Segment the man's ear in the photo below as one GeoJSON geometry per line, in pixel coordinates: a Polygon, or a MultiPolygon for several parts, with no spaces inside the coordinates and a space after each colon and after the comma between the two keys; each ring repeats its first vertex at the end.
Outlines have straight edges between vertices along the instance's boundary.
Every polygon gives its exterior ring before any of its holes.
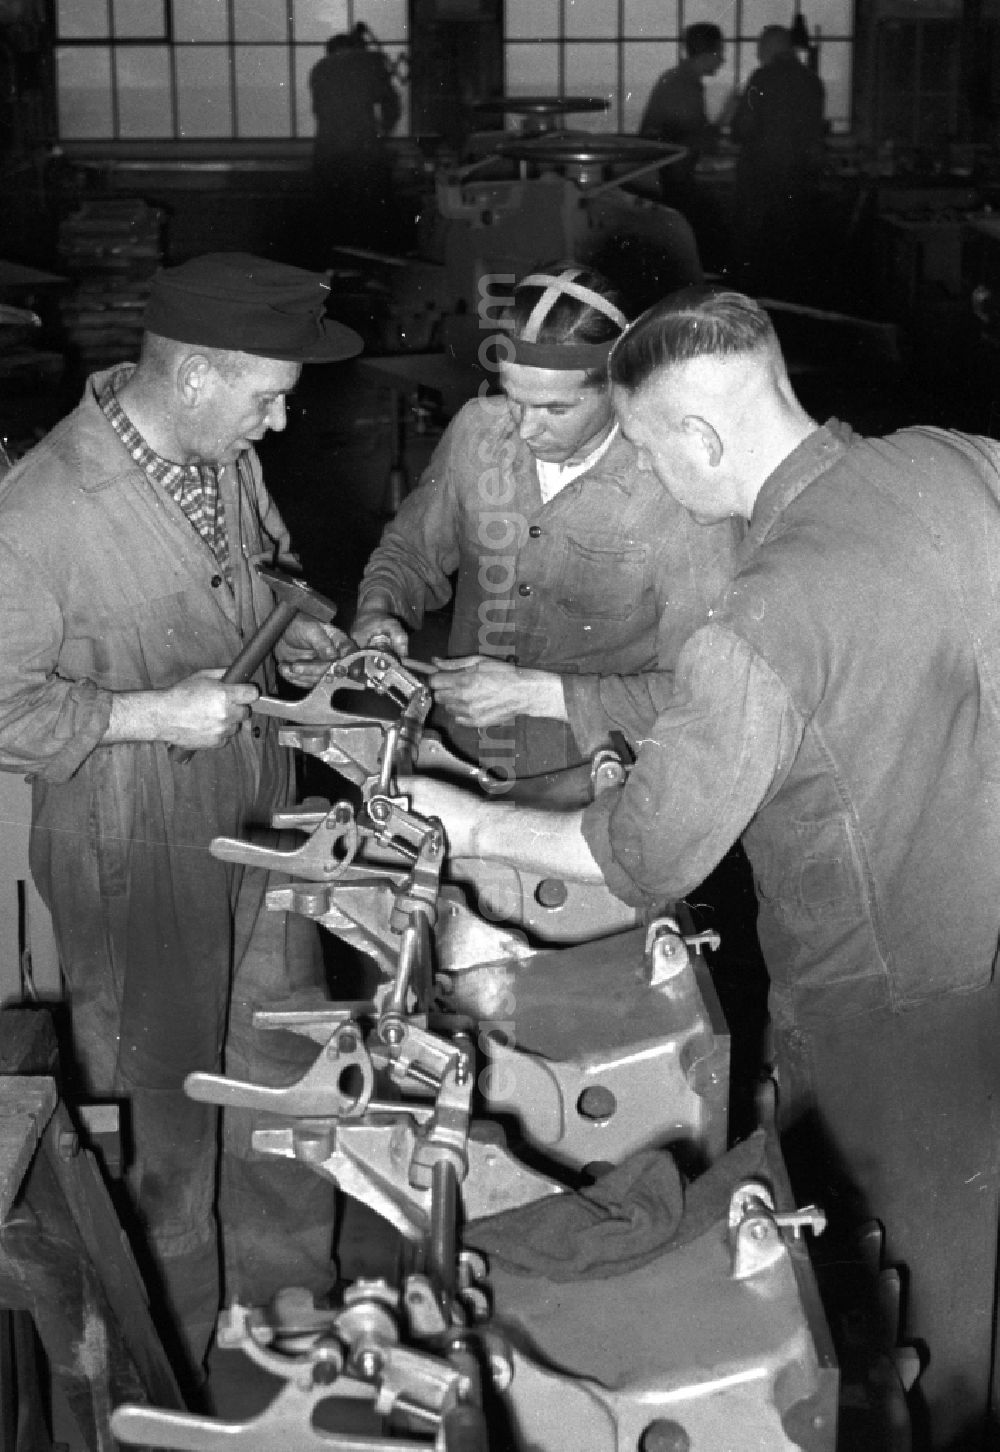
{"type": "Polygon", "coordinates": [[[703,449],[707,461],[712,468],[719,466],[724,452],[721,438],[714,427],[706,419],[696,415],[687,415],[682,420],[681,427],[684,432],[703,449]]]}
{"type": "Polygon", "coordinates": [[[178,367],[176,376],[179,394],[187,405],[194,408],[201,401],[209,382],[211,373],[211,364],[203,354],[193,353],[184,357],[178,367]]]}

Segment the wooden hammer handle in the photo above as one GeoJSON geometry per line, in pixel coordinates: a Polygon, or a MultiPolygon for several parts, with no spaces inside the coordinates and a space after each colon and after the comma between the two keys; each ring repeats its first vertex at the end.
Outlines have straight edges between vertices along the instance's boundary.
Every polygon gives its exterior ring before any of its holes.
{"type": "MultiPolygon", "coordinates": [[[[222,675],[221,682],[225,684],[241,684],[250,680],[261,663],[265,659],[299,611],[298,603],[281,601],[277,604],[250,639],[246,643],[222,675]]],[[[189,762],[195,753],[192,749],[169,746],[168,751],[175,763],[183,765],[189,762]]]]}

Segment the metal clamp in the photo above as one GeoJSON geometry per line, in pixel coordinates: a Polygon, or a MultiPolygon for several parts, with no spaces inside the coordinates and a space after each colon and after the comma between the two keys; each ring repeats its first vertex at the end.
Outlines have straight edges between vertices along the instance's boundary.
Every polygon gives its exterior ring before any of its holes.
{"type": "Polygon", "coordinates": [[[281,1028],[311,1038],[325,1025],[329,1036],[315,1061],[298,1081],[285,1087],[271,1087],[205,1072],[190,1073],[183,1084],[187,1096],[200,1102],[291,1116],[318,1116],[342,1119],[362,1116],[370,1103],[374,1089],[374,1067],[359,1026],[348,1017],[346,1010],[331,1009],[302,1014],[272,1013],[267,1022],[264,1015],[254,1014],[256,1027],[281,1028]]]}
{"type": "Polygon", "coordinates": [[[342,1309],[328,1313],[286,1302],[296,1324],[290,1336],[286,1317],[279,1313],[273,1321],[258,1312],[234,1303],[219,1321],[219,1346],[238,1350],[285,1384],[270,1405],[250,1421],[235,1423],[127,1404],[116,1409],[111,1418],[112,1433],[120,1443],[195,1452],[287,1452],[287,1448],[357,1450],[362,1444],[373,1452],[426,1452],[428,1432],[442,1448],[450,1445],[440,1432],[455,1407],[478,1404],[478,1387],[465,1362],[400,1344],[398,1294],[382,1283],[360,1281],[347,1291],[342,1309]],[[320,1430],[313,1421],[317,1404],[331,1398],[370,1399],[378,1416],[403,1418],[422,1429],[420,1437],[401,1434],[360,1438],[355,1434],[320,1430]],[[275,1348],[297,1346],[293,1353],[275,1348]]]}
{"type": "Polygon", "coordinates": [[[818,1206],[811,1205],[789,1212],[776,1212],[773,1193],[765,1181],[753,1179],[744,1182],[736,1188],[731,1198],[728,1218],[732,1259],[732,1275],[735,1280],[747,1279],[767,1269],[788,1252],[781,1231],[787,1228],[794,1239],[799,1239],[806,1228],[820,1235],[827,1226],[827,1216],[818,1206]]]}
{"type": "MultiPolygon", "coordinates": [[[[296,878],[320,882],[332,882],[344,873],[356,855],[360,839],[358,826],[353,809],[348,802],[338,802],[313,827],[304,845],[290,851],[274,849],[241,839],[218,837],[213,839],[209,848],[211,855],[217,859],[286,873],[296,878]]],[[[281,813],[282,824],[296,826],[301,824],[281,813]]],[[[310,813],[301,823],[314,820],[316,814],[310,813]]]]}

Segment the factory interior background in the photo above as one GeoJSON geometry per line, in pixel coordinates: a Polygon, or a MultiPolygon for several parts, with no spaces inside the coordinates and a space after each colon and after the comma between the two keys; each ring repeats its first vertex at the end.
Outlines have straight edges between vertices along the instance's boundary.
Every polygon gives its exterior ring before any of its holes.
{"type": "MultiPolygon", "coordinates": [[[[788,270],[769,290],[799,396],[817,418],[835,415],[872,434],[917,422],[996,433],[1000,418],[1000,4],[992,0],[665,0],[0,0],[0,303],[37,316],[0,319],[0,438],[14,460],[75,404],[87,373],[135,353],[153,271],[209,251],[240,250],[331,272],[331,312],[363,334],[362,358],[308,369],[291,403],[287,431],[264,439],[259,453],[312,585],[335,600],[347,624],[363,565],[404,492],[416,481],[448,419],[480,385],[494,386],[477,299],[484,277],[513,275],[528,256],[564,256],[573,240],[557,213],[535,229],[500,191],[477,211],[448,180],[531,133],[533,117],[500,100],[585,97],[592,105],[545,120],[579,139],[634,137],[655,79],[680,59],[682,30],[694,21],[715,21],[725,34],[725,62],[706,83],[710,114],[717,117],[757,64],[757,38],[765,25],[805,25],[810,61],[825,85],[827,138],[816,222],[788,270]],[[330,36],[365,24],[384,56],[403,105],[385,149],[391,164],[391,209],[373,230],[316,205],[309,75],[330,36]]],[[[754,936],[753,894],[740,861],[725,863],[704,912],[724,935],[715,975],[723,1008],[753,1024],[763,1015],[764,974],[754,936]]],[[[631,236],[610,223],[602,258],[648,303],[673,275],[658,254],[655,181],[647,174],[625,190],[631,236]]],[[[269,1381],[224,1355],[216,1363],[219,1411],[246,1414],[268,1398],[269,1381]]],[[[731,205],[736,146],[724,132],[699,167],[700,183],[724,220],[731,205]]],[[[565,178],[612,182],[624,165],[607,154],[561,168],[565,178]]],[[[705,274],[727,277],[726,241],[699,237],[705,274]]],[[[0,965],[0,1002],[17,1002],[27,986],[17,963],[0,965]]],[[[448,618],[432,617],[413,648],[423,656],[444,646],[448,618]]],[[[357,965],[331,945],[330,973],[341,990],[357,965]]],[[[749,1097],[734,1113],[748,1115],[753,1067],[735,1058],[734,1081],[749,1097]]],[[[518,158],[499,164],[503,182],[518,178],[518,158]]],[[[77,1451],[68,1423],[59,1434],[77,1451]]],[[[329,789],[319,772],[308,786],[329,789]]]]}

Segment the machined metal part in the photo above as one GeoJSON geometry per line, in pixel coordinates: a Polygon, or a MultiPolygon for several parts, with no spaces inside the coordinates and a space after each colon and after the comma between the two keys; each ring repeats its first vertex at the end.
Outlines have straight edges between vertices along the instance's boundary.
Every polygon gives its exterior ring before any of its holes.
{"type": "MultiPolygon", "coordinates": [[[[272,849],[246,840],[222,837],[214,838],[210,845],[210,854],[219,859],[286,873],[295,878],[319,882],[334,881],[349,867],[357,851],[360,838],[359,828],[352,807],[345,801],[334,805],[314,827],[301,847],[289,850],[272,849]]],[[[286,825],[294,825],[286,813],[281,813],[286,825]]]]}
{"type": "Polygon", "coordinates": [[[410,811],[408,797],[392,796],[383,791],[372,795],[364,802],[360,822],[363,831],[380,843],[400,853],[403,858],[416,862],[422,853],[428,862],[435,862],[435,875],[439,877],[444,854],[444,830],[438,819],[425,818],[410,811]]]}
{"type": "Polygon", "coordinates": [[[746,1279],[756,1275],[773,1263],[783,1250],[782,1230],[787,1230],[795,1240],[807,1229],[821,1235],[827,1224],[825,1212],[815,1205],[782,1212],[776,1211],[773,1191],[765,1181],[750,1180],[737,1187],[731,1198],[729,1217],[729,1231],[734,1279],[746,1279]]]}
{"type": "MultiPolygon", "coordinates": [[[[307,882],[269,889],[266,900],[269,910],[293,911],[319,922],[326,930],[372,957],[387,975],[393,975],[399,952],[399,932],[390,924],[408,875],[405,871],[366,865],[357,859],[330,886],[307,882]]],[[[485,962],[528,957],[534,952],[519,931],[487,923],[469,908],[458,889],[443,888],[438,898],[435,949],[438,973],[458,973],[485,962]]]]}
{"type": "MultiPolygon", "coordinates": [[[[294,1304],[269,1316],[235,1306],[220,1327],[220,1344],[238,1348],[285,1384],[267,1410],[247,1423],[226,1423],[141,1407],[119,1407],[111,1424],[119,1442],[203,1452],[341,1448],[364,1452],[388,1448],[449,1447],[441,1431],[453,1407],[479,1407],[478,1369],[483,1366],[504,1409],[515,1447],[543,1452],[682,1449],[710,1452],[726,1447],[767,1448],[769,1452],[835,1452],[838,1374],[830,1358],[826,1324],[802,1288],[808,1265],[799,1244],[776,1233],[750,1275],[736,1274],[724,1223],[709,1224],[696,1238],[625,1274],[551,1284],[494,1268],[491,1289],[496,1300],[490,1321],[449,1334],[429,1280],[407,1276],[400,1291],[384,1281],[357,1281],[345,1292],[342,1306],[331,1312],[294,1304]],[[399,1430],[378,1438],[319,1430],[315,1414],[320,1401],[341,1396],[370,1399],[374,1412],[396,1420],[399,1430]]],[[[774,1197],[768,1182],[751,1178],[733,1189],[729,1220],[752,1225],[774,1197]]],[[[460,1260],[457,1280],[468,1279],[460,1260]]],[[[470,1414],[470,1427],[484,1426],[470,1414]]]]}
{"type": "Polygon", "coordinates": [[[368,691],[384,697],[403,710],[403,715],[422,723],[430,709],[433,700],[429,689],[388,650],[365,648],[348,653],[333,663],[308,694],[293,702],[278,698],[262,697],[254,705],[254,712],[308,725],[319,726],[344,724],[344,713],[333,707],[333,696],[343,690],[368,691]]]}
{"type": "Polygon", "coordinates": [[[447,870],[449,879],[469,884],[476,892],[479,909],[489,920],[521,928],[543,943],[580,943],[613,934],[634,926],[641,918],[641,911],[616,897],[603,885],[581,883],[528,871],[512,863],[473,858],[449,856],[447,870]]]}
{"type": "Polygon", "coordinates": [[[343,721],[326,726],[308,725],[285,726],[279,727],[278,739],[280,745],[300,750],[323,762],[358,787],[378,778],[380,764],[385,756],[389,723],[351,718],[345,713],[341,713],[343,721]]]}
{"type": "MultiPolygon", "coordinates": [[[[252,1145],[261,1154],[301,1161],[379,1214],[410,1241],[424,1244],[431,1228],[431,1173],[440,1146],[432,1141],[434,1106],[370,1104],[365,1115],[354,1121],[315,1120],[253,1132],[252,1145]],[[411,1167],[425,1180],[415,1185],[411,1167]]],[[[465,1166],[458,1199],[466,1222],[479,1219],[563,1192],[563,1185],[517,1161],[504,1147],[470,1138],[464,1145],[465,1166]]]]}
{"type": "Polygon", "coordinates": [[[735,1275],[728,1238],[716,1225],[689,1244],[625,1275],[551,1285],[492,1271],[495,1302],[492,1332],[508,1331],[509,1341],[495,1340],[490,1361],[496,1387],[511,1418],[516,1445],[553,1451],[583,1445],[591,1452],[619,1452],[623,1448],[665,1448],[707,1452],[726,1447],[832,1452],[836,1444],[837,1373],[829,1358],[826,1323],[802,1288],[801,1275],[812,1276],[796,1243],[787,1243],[773,1224],[774,1236],[751,1275],[735,1275]]]}
{"type": "MultiPolygon", "coordinates": [[[[255,704],[254,710],[302,723],[279,728],[279,744],[298,749],[322,761],[359,786],[377,775],[382,761],[389,722],[329,708],[323,709],[323,722],[312,721],[308,715],[307,699],[293,703],[266,697],[255,704]]],[[[416,723],[408,723],[410,730],[400,735],[399,751],[409,751],[412,769],[438,772],[475,785],[487,792],[495,791],[507,784],[498,781],[488,772],[452,752],[435,733],[416,729],[416,723]]]]}
{"type": "MultiPolygon", "coordinates": [[[[296,1083],[283,1087],[271,1087],[204,1072],[188,1074],[184,1084],[185,1093],[193,1100],[283,1115],[307,1115],[321,1113],[340,1119],[358,1117],[366,1111],[374,1090],[374,1070],[371,1057],[365,1046],[360,1026],[334,1009],[327,1017],[329,1035],[316,1060],[296,1083]]],[[[300,1032],[304,1025],[289,1014],[284,1022],[261,1026],[281,1027],[300,1032]]],[[[312,1032],[324,1010],[309,1015],[306,1037],[314,1037],[312,1032]]],[[[259,1016],[255,1016],[254,1023],[260,1025],[259,1016]]]]}
{"type": "MultiPolygon", "coordinates": [[[[422,745],[427,702],[391,654],[368,649],[337,663],[351,689],[373,689],[402,710],[398,720],[300,722],[285,743],[329,752],[328,762],[362,789],[361,808],[307,802],[275,823],[307,834],[300,852],[256,859],[289,873],[291,882],[268,893],[268,906],[309,916],[375,958],[387,978],[374,1003],[256,1015],[257,1026],[291,1029],[317,1043],[316,1061],[297,1083],[275,1090],[199,1074],[188,1085],[195,1098],[265,1110],[273,1118],[251,1138],[257,1154],[300,1161],[384,1218],[415,1248],[416,1271],[395,1287],[357,1282],[336,1312],[298,1307],[233,1323],[238,1344],[287,1382],[263,1418],[240,1428],[205,1421],[169,1432],[197,1440],[158,1442],[146,1409],[123,1409],[125,1431],[150,1446],[246,1448],[428,1446],[445,1449],[445,1419],[461,1411],[475,1439],[483,1431],[469,1338],[486,1336],[490,1371],[520,1448],[715,1452],[736,1425],[754,1447],[832,1449],[836,1373],[814,1324],[801,1228],[823,1223],[817,1207],[776,1210],[767,1179],[744,1181],[732,1197],[729,1219],[638,1272],[561,1285],[547,1301],[530,1277],[516,1277],[461,1252],[460,1226],[567,1193],[561,1181],[522,1162],[495,1138],[482,1139],[472,1119],[475,1090],[487,1112],[513,1116],[525,1143],[565,1167],[619,1163],[640,1148],[683,1140],[710,1162],[725,1153],[729,1041],[699,949],[719,945],[712,934],[685,934],[673,916],[640,929],[630,908],[589,888],[492,863],[463,864],[482,904],[514,927],[485,921],[455,888],[441,888],[445,854],[442,824],[415,814],[395,783],[397,765],[410,770],[422,745]],[[315,1427],[316,1403],[349,1390],[370,1396],[374,1412],[396,1420],[390,1437],[346,1440],[315,1427]],[[547,951],[530,946],[522,927],[542,940],[575,945],[547,951]],[[513,879],[514,912],[495,912],[513,879]],[[477,1048],[490,1061],[477,1076],[477,1048]],[[391,1099],[386,1080],[406,1097],[391,1099]]],[[[592,794],[619,785],[625,769],[616,752],[590,763],[592,794]]],[[[331,670],[316,708],[332,714],[331,670]]],[[[241,861],[248,845],[223,842],[241,861]]]]}
{"type": "Polygon", "coordinates": [[[596,942],[539,953],[525,960],[494,963],[438,978],[437,1001],[442,1008],[466,1016],[477,1024],[478,1046],[488,1060],[478,1079],[485,1112],[512,1115],[525,1142],[560,1164],[581,1168],[597,1163],[617,1164],[642,1147],[670,1143],[692,1147],[701,1161],[711,1164],[723,1154],[728,1141],[729,1037],[705,963],[674,929],[658,924],[646,949],[643,929],[596,942]]]}
{"type": "Polygon", "coordinates": [[[375,1452],[379,1448],[428,1452],[427,1434],[435,1435],[434,1447],[446,1448],[449,1444],[439,1432],[453,1409],[478,1398],[478,1385],[468,1366],[459,1360],[399,1343],[399,1294],[381,1282],[354,1282],[339,1310],[314,1316],[315,1330],[298,1335],[299,1349],[292,1355],[273,1349],[283,1329],[258,1312],[235,1304],[221,1317],[218,1341],[223,1347],[240,1350],[271,1375],[285,1383],[265,1411],[247,1422],[235,1423],[138,1406],[120,1406],[112,1415],[112,1433],[124,1444],[198,1452],[220,1452],[224,1447],[246,1452],[287,1452],[291,1449],[340,1449],[344,1452],[375,1452]],[[370,1401],[374,1418],[395,1419],[405,1427],[416,1425],[423,1435],[410,1437],[405,1430],[382,1436],[325,1430],[315,1423],[318,1404],[342,1397],[370,1401]]]}

